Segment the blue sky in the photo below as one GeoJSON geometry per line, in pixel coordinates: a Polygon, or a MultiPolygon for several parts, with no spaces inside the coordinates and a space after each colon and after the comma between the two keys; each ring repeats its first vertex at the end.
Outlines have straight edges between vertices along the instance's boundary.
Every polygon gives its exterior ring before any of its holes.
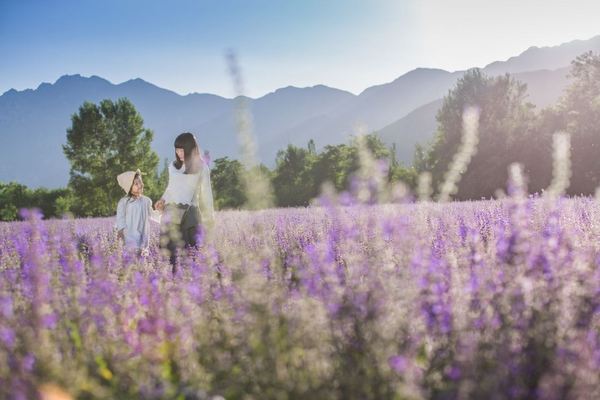
{"type": "Polygon", "coordinates": [[[542,46],[555,45],[575,39],[587,39],[599,34],[600,0],[501,0],[270,0],[159,1],[151,0],[88,0],[66,1],[0,0],[0,94],[11,88],[20,90],[37,87],[41,82],[54,82],[63,74],[99,75],[115,83],[138,77],[182,94],[193,92],[213,93],[229,97],[234,95],[224,56],[227,49],[235,49],[241,65],[248,95],[258,97],[285,85],[308,86],[323,84],[357,93],[372,85],[388,82],[416,67],[435,67],[454,71],[482,65],[516,55],[532,45],[542,46]]]}

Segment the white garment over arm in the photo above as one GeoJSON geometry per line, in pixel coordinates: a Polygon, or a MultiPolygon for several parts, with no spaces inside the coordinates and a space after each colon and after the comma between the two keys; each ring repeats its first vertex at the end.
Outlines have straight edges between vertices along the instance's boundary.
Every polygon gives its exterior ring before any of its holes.
{"type": "Polygon", "coordinates": [[[166,189],[162,197],[166,203],[190,205],[197,206],[200,211],[202,219],[202,223],[212,223],[214,220],[214,208],[212,191],[210,179],[210,168],[204,163],[201,164],[201,168],[199,172],[195,174],[185,174],[185,165],[178,170],[171,162],[168,167],[169,177],[169,181],[166,189]]]}

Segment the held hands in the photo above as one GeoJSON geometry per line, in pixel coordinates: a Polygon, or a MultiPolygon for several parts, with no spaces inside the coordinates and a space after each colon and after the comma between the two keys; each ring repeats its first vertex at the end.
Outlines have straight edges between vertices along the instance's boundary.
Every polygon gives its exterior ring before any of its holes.
{"type": "Polygon", "coordinates": [[[161,200],[156,201],[154,205],[154,209],[158,211],[163,212],[164,210],[165,200],[163,199],[159,199],[161,200]]]}

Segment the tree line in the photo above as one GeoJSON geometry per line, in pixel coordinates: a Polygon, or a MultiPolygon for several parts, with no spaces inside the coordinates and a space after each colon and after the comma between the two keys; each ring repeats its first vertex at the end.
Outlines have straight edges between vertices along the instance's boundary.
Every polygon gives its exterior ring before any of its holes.
{"type": "MultiPolygon", "coordinates": [[[[365,136],[364,145],[386,170],[388,183],[402,181],[414,190],[420,173],[431,172],[434,194],[444,179],[444,175],[461,143],[463,111],[471,105],[479,109],[479,140],[477,149],[459,183],[455,199],[463,200],[494,197],[497,189],[506,187],[509,165],[517,161],[523,165],[530,192],[540,192],[550,184],[552,177],[552,135],[559,130],[571,134],[572,175],[567,195],[590,195],[600,184],[600,157],[596,156],[600,145],[600,56],[590,52],[577,57],[572,63],[571,74],[572,82],[555,105],[539,110],[527,100],[527,87],[511,76],[489,77],[478,69],[469,70],[447,94],[437,115],[437,130],[431,142],[416,147],[413,164],[406,167],[396,160],[395,146],[387,147],[375,133],[365,136]]],[[[117,200],[123,195],[114,181],[117,174],[125,170],[139,168],[144,171],[145,193],[155,201],[165,189],[168,177],[166,160],[159,169],[159,158],[151,148],[153,132],[143,127],[143,118],[128,99],[105,100],[97,104],[85,102],[71,118],[72,124],[67,131],[67,142],[62,148],[71,165],[68,188],[50,190],[41,188],[33,190],[17,183],[0,184],[0,220],[17,220],[19,208],[39,207],[46,217],[58,217],[68,212],[80,217],[113,215],[117,200]]],[[[359,141],[355,138],[348,143],[326,146],[318,152],[312,139],[305,147],[289,145],[277,153],[274,169],[258,166],[270,178],[275,198],[275,204],[280,207],[305,206],[318,195],[324,182],[330,182],[337,191],[348,190],[353,174],[359,169],[359,141]]],[[[246,201],[243,183],[244,166],[237,160],[224,157],[212,161],[211,176],[217,209],[242,209],[246,201]]]]}
{"type": "MultiPolygon", "coordinates": [[[[159,158],[151,148],[153,132],[143,127],[143,119],[129,99],[120,99],[116,101],[104,100],[97,104],[85,102],[71,118],[71,126],[67,131],[67,142],[62,148],[71,165],[68,188],[50,190],[41,188],[33,191],[18,183],[1,184],[0,189],[0,219],[7,221],[19,219],[18,209],[35,207],[40,208],[47,218],[60,217],[66,213],[79,217],[94,217],[114,215],[117,201],[123,196],[122,190],[116,183],[115,177],[123,171],[139,169],[144,172],[145,194],[155,201],[164,192],[168,179],[168,165],[166,159],[159,169],[159,158]]],[[[282,207],[308,205],[311,199],[317,196],[323,183],[330,181],[338,191],[347,189],[352,175],[359,167],[359,142],[355,139],[348,144],[328,145],[321,152],[317,152],[314,142],[310,141],[305,148],[291,145],[278,152],[274,169],[270,169],[262,164],[257,167],[270,179],[275,196],[275,205],[282,207]]],[[[218,210],[243,208],[246,203],[246,191],[243,185],[244,166],[237,160],[224,157],[212,161],[211,174],[215,206],[218,210]]],[[[376,158],[389,161],[389,181],[405,180],[414,181],[417,176],[413,168],[403,166],[396,161],[394,149],[387,148],[375,134],[369,134],[363,142],[376,158]]]]}
{"type": "Polygon", "coordinates": [[[553,172],[553,135],[559,131],[570,134],[571,179],[566,195],[591,195],[600,184],[600,100],[600,55],[589,52],[575,58],[570,71],[571,82],[556,104],[538,111],[527,99],[526,86],[508,75],[493,78],[485,75],[478,69],[468,71],[444,99],[443,104],[437,115],[437,131],[435,137],[428,145],[418,148],[415,154],[414,166],[418,173],[426,171],[431,172],[434,189],[439,186],[449,165],[461,142],[463,110],[469,106],[477,106],[479,110],[479,141],[476,152],[461,179],[455,199],[463,200],[493,197],[497,189],[506,187],[509,165],[516,162],[521,164],[528,181],[529,193],[541,192],[551,184],[553,172]]]}
{"type": "MultiPolygon", "coordinates": [[[[68,212],[78,217],[110,216],[114,214],[117,201],[123,196],[122,189],[116,184],[115,177],[124,170],[139,168],[147,173],[142,176],[145,184],[144,193],[154,200],[158,199],[165,189],[168,180],[167,159],[158,169],[158,157],[150,148],[152,132],[141,128],[141,121],[132,104],[127,99],[121,99],[116,102],[105,100],[98,105],[86,102],[72,118],[73,125],[68,131],[65,152],[71,163],[70,180],[67,188],[49,190],[44,188],[33,190],[14,182],[0,185],[0,220],[9,221],[19,219],[19,209],[38,207],[47,218],[60,217],[68,212]],[[114,124],[106,122],[89,129],[87,122],[90,114],[106,116],[109,109],[119,109],[118,113],[129,114],[120,118],[130,121],[128,128],[141,134],[128,136],[111,142],[110,137],[118,137],[127,127],[121,124],[117,132],[105,126],[114,124]],[[132,158],[127,154],[138,154],[132,158]]],[[[270,169],[261,163],[258,167],[269,179],[273,188],[276,205],[280,207],[305,206],[320,193],[321,185],[330,181],[338,192],[349,188],[351,177],[359,168],[359,140],[353,139],[349,144],[326,145],[322,152],[317,152],[312,139],[305,148],[291,145],[278,152],[274,169],[270,169]]],[[[215,207],[219,210],[244,208],[247,199],[243,181],[244,167],[239,160],[222,157],[211,162],[211,177],[215,207]]],[[[376,158],[389,162],[389,181],[416,181],[416,172],[414,168],[404,166],[396,161],[394,148],[388,148],[374,133],[365,137],[364,144],[376,158]]]]}
{"type": "MultiPolygon", "coordinates": [[[[412,185],[416,182],[416,172],[414,168],[405,166],[398,162],[395,156],[395,149],[387,147],[375,133],[364,136],[362,143],[355,137],[348,144],[327,145],[318,153],[313,140],[309,141],[306,147],[290,145],[277,153],[275,165],[272,171],[263,166],[271,182],[275,199],[275,204],[279,207],[289,207],[308,206],[311,200],[318,196],[324,183],[329,181],[338,193],[349,188],[352,176],[360,169],[359,150],[363,145],[374,157],[383,163],[387,171],[387,182],[405,181],[412,185]]],[[[240,162],[226,157],[215,160],[211,175],[212,182],[215,193],[215,202],[217,209],[242,208],[246,201],[242,177],[245,169],[240,162]]]]}

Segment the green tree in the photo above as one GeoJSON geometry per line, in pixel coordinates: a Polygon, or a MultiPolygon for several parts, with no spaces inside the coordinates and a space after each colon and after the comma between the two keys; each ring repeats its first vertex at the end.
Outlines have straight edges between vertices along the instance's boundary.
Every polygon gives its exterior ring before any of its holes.
{"type": "Polygon", "coordinates": [[[417,170],[414,166],[410,167],[405,167],[402,163],[397,160],[396,151],[396,146],[397,145],[393,144],[390,150],[390,155],[388,177],[388,182],[392,183],[395,182],[402,182],[412,189],[416,188],[418,174],[417,170]]]}
{"type": "Polygon", "coordinates": [[[15,182],[11,182],[6,184],[0,182],[0,220],[5,221],[12,221],[18,219],[18,213],[21,208],[30,208],[34,206],[32,199],[32,193],[26,186],[15,182]]]}
{"type": "Polygon", "coordinates": [[[219,158],[214,161],[214,166],[211,170],[211,182],[213,190],[215,208],[220,210],[227,209],[240,209],[246,202],[246,198],[243,183],[243,165],[237,160],[231,160],[226,157],[219,158]]]}
{"type": "Polygon", "coordinates": [[[16,206],[12,204],[5,204],[0,210],[0,220],[3,221],[12,221],[17,220],[18,216],[18,210],[16,206]]]}
{"type": "MultiPolygon", "coordinates": [[[[375,133],[364,135],[363,142],[366,147],[371,154],[373,158],[381,160],[382,159],[391,159],[392,152],[384,143],[379,136],[375,133]]],[[[357,148],[360,144],[358,138],[352,138],[351,142],[351,146],[357,148]]]]}
{"type": "Polygon", "coordinates": [[[277,205],[282,207],[297,206],[307,206],[312,198],[316,196],[315,189],[314,177],[312,173],[312,167],[316,160],[314,142],[310,141],[306,149],[294,146],[290,144],[285,150],[280,150],[277,155],[276,166],[273,175],[272,183],[277,203],[277,205]]]}
{"type": "Polygon", "coordinates": [[[493,78],[487,76],[476,68],[467,72],[445,98],[442,106],[437,115],[438,126],[436,135],[428,155],[419,155],[417,161],[419,165],[431,165],[434,189],[441,183],[454,155],[459,148],[462,138],[462,118],[464,110],[471,105],[479,108],[479,127],[478,132],[479,142],[476,152],[460,181],[457,199],[474,199],[493,196],[497,189],[506,187],[508,166],[513,162],[527,163],[520,151],[521,147],[532,139],[532,129],[536,120],[532,105],[524,101],[526,94],[526,85],[520,83],[508,75],[493,78]]]}
{"type": "Polygon", "coordinates": [[[314,191],[318,194],[323,183],[330,182],[337,191],[343,191],[349,187],[351,173],[355,172],[359,167],[358,148],[345,144],[338,145],[327,145],[319,155],[313,166],[312,171],[314,182],[314,191]]]}
{"type": "Polygon", "coordinates": [[[32,190],[21,184],[14,182],[7,183],[9,184],[0,183],[0,220],[7,221],[11,221],[19,219],[19,210],[25,208],[38,208],[46,218],[60,217],[69,209],[65,209],[65,205],[59,199],[69,196],[69,190],[64,188],[58,189],[53,189],[39,188],[32,190]]]}
{"type": "Polygon", "coordinates": [[[54,204],[55,212],[57,217],[61,217],[67,214],[72,212],[73,207],[75,203],[75,198],[73,192],[67,188],[63,194],[59,195],[56,199],[54,204]]]}
{"type": "Polygon", "coordinates": [[[431,171],[435,165],[435,161],[433,152],[429,150],[433,147],[433,141],[425,144],[416,143],[413,158],[413,165],[417,173],[419,174],[423,172],[431,171]]]}
{"type": "Polygon", "coordinates": [[[159,159],[150,146],[154,132],[143,127],[143,119],[129,100],[120,98],[118,101],[104,100],[98,105],[86,101],[72,117],[72,125],[67,131],[67,144],[63,146],[64,152],[71,164],[69,187],[73,192],[76,200],[72,210],[79,216],[105,216],[114,214],[118,199],[124,195],[123,191],[116,182],[116,176],[123,171],[139,169],[145,173],[144,179],[147,195],[156,196],[155,187],[157,188],[156,171],[159,159]]]}
{"type": "MultiPolygon", "coordinates": [[[[352,176],[360,167],[359,147],[361,142],[356,138],[352,138],[349,144],[328,145],[324,147],[323,151],[319,153],[311,164],[310,172],[307,174],[311,176],[312,182],[312,198],[318,195],[324,182],[330,182],[338,192],[349,189],[352,176]]],[[[363,144],[375,159],[382,159],[391,160],[392,153],[381,140],[378,135],[373,133],[364,136],[362,140],[363,144]]],[[[309,154],[311,148],[309,142],[309,154]]]]}
{"type": "Polygon", "coordinates": [[[70,211],[69,206],[65,203],[65,199],[72,195],[69,189],[65,188],[50,190],[43,188],[39,188],[32,191],[30,204],[34,207],[38,208],[46,218],[62,217],[65,213],[70,211]]]}
{"type": "Polygon", "coordinates": [[[159,198],[164,192],[168,184],[169,174],[168,170],[169,166],[169,161],[166,157],[163,162],[163,166],[156,180],[156,185],[153,186],[151,191],[147,193],[148,197],[155,199],[159,198]]]}
{"type": "Polygon", "coordinates": [[[587,52],[573,60],[570,74],[572,81],[556,108],[545,115],[546,127],[556,131],[565,131],[571,134],[572,170],[571,184],[568,192],[573,195],[594,193],[595,188],[600,186],[600,118],[600,55],[591,52],[587,52]]]}

